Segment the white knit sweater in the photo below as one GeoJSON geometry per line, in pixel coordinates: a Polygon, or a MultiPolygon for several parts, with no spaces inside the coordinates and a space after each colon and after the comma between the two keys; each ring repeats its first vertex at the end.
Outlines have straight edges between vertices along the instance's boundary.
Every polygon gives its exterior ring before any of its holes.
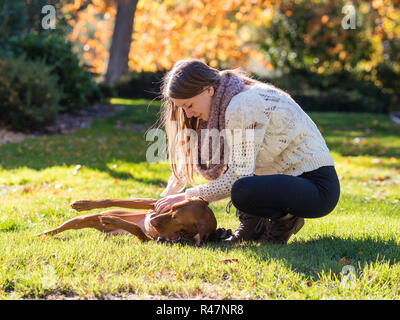
{"type": "MultiPolygon", "coordinates": [[[[230,192],[234,182],[241,177],[256,175],[284,174],[297,176],[303,173],[317,169],[322,166],[335,165],[324,139],[313,121],[290,96],[273,87],[266,84],[256,84],[232,98],[226,110],[225,120],[226,128],[232,132],[236,129],[241,129],[244,135],[245,129],[250,129],[254,135],[254,139],[233,139],[228,147],[230,154],[227,171],[217,179],[205,184],[190,188],[185,191],[185,199],[198,195],[210,203],[230,196],[230,192]]],[[[186,185],[185,180],[181,174],[179,180],[172,174],[161,197],[182,192],[186,185]]]]}

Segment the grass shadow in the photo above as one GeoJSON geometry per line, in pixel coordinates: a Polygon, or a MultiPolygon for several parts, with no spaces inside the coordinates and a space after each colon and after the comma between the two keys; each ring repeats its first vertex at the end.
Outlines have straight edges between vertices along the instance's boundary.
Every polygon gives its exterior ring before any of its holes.
{"type": "MultiPolygon", "coordinates": [[[[135,179],[142,179],[129,173],[111,169],[108,165],[113,162],[146,163],[146,151],[153,141],[146,141],[145,128],[149,128],[158,121],[160,110],[160,102],[149,102],[145,100],[139,100],[118,113],[102,120],[95,120],[90,128],[85,128],[68,135],[58,135],[27,139],[17,143],[12,143],[0,146],[0,166],[6,170],[24,167],[40,170],[55,166],[73,166],[79,164],[101,171],[107,172],[110,176],[120,180],[135,179]],[[140,126],[138,130],[127,130],[123,128],[134,128],[140,126]]],[[[370,155],[377,157],[400,157],[400,150],[397,146],[396,130],[385,115],[336,113],[327,113],[310,113],[312,118],[320,128],[330,150],[345,156],[370,155]],[[366,138],[368,143],[352,143],[353,136],[360,135],[354,129],[357,125],[361,128],[368,127],[373,127],[379,138],[366,138]]],[[[163,184],[164,180],[151,179],[141,181],[156,185],[163,184]]],[[[387,166],[393,168],[400,168],[400,163],[383,163],[379,166],[387,166]]]]}
{"type": "Polygon", "coordinates": [[[348,239],[329,236],[321,236],[315,239],[302,241],[293,241],[286,245],[250,242],[239,244],[229,244],[221,242],[205,244],[205,247],[217,250],[229,251],[234,249],[244,251],[249,255],[262,261],[266,261],[271,259],[280,260],[293,271],[302,273],[308,277],[316,277],[322,273],[340,273],[344,265],[350,264],[357,269],[372,263],[388,263],[392,265],[400,261],[400,249],[395,239],[390,240],[373,238],[353,239],[348,239]]]}
{"type": "Polygon", "coordinates": [[[36,170],[43,170],[50,167],[59,166],[71,166],[80,165],[100,171],[107,172],[111,177],[121,180],[135,180],[155,185],[166,184],[163,180],[155,178],[146,179],[126,171],[114,170],[110,167],[110,163],[147,163],[146,156],[146,149],[154,142],[146,140],[144,127],[149,128],[156,122],[160,108],[159,104],[148,105],[144,103],[128,107],[119,113],[100,120],[94,120],[91,127],[80,129],[70,134],[62,135],[52,135],[26,139],[17,143],[11,143],[0,146],[0,167],[4,170],[10,170],[24,167],[36,170]],[[140,125],[140,130],[126,130],[123,126],[133,126],[140,125]]]}

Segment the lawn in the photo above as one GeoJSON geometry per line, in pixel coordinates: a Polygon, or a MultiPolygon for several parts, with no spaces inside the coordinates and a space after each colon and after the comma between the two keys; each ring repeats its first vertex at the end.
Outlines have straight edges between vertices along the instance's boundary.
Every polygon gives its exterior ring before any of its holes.
{"type": "MultiPolygon", "coordinates": [[[[400,130],[391,123],[386,115],[367,114],[309,113],[310,117],[317,123],[331,151],[341,182],[341,198],[335,210],[327,216],[319,219],[307,220],[302,230],[291,239],[287,245],[275,245],[251,242],[239,244],[207,243],[200,247],[189,244],[173,244],[141,243],[137,238],[127,235],[110,237],[91,229],[68,231],[56,237],[38,238],[35,234],[58,225],[64,221],[79,214],[69,207],[70,202],[80,199],[147,197],[158,198],[165,186],[170,174],[167,162],[152,164],[146,162],[145,152],[149,143],[144,140],[145,129],[155,122],[159,109],[159,103],[141,100],[127,101],[113,100],[112,103],[123,104],[127,109],[109,118],[95,121],[90,128],[81,129],[71,134],[34,138],[0,146],[0,299],[134,297],[228,299],[400,299],[400,252],[399,247],[400,225],[400,130]],[[343,268],[350,268],[355,271],[346,276],[343,268]]],[[[233,211],[229,214],[224,211],[229,198],[210,204],[217,217],[219,227],[236,229],[238,222],[233,211]]]]}

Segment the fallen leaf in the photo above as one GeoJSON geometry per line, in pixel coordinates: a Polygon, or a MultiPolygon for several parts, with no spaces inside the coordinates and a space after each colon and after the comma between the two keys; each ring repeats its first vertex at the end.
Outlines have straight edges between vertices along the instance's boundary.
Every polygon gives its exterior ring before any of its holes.
{"type": "Polygon", "coordinates": [[[372,177],[372,180],[381,181],[388,180],[392,178],[389,176],[382,177],[380,176],[376,176],[372,177]]]}
{"type": "Polygon", "coordinates": [[[350,265],[352,263],[350,261],[345,258],[347,257],[342,257],[338,262],[342,264],[350,265]]]}
{"type": "Polygon", "coordinates": [[[25,193],[32,193],[32,188],[30,187],[24,186],[26,187],[24,187],[22,192],[25,193]]]}
{"type": "Polygon", "coordinates": [[[224,263],[225,263],[225,264],[234,262],[238,262],[238,259],[236,258],[232,258],[234,259],[224,259],[219,261],[224,263]]]}

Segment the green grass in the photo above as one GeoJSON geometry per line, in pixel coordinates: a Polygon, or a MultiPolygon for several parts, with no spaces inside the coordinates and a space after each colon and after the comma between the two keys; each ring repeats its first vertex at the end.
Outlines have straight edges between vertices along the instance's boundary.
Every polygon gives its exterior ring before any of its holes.
{"type": "MultiPolygon", "coordinates": [[[[162,245],[155,242],[142,243],[134,237],[125,235],[107,238],[101,233],[91,229],[68,231],[55,238],[39,239],[33,235],[79,214],[69,207],[69,203],[78,199],[145,197],[158,197],[165,186],[170,172],[167,163],[148,164],[144,153],[151,142],[145,142],[144,132],[157,118],[160,104],[137,101],[111,101],[126,106],[126,110],[112,117],[94,122],[93,126],[68,135],[33,138],[0,147],[0,298],[5,299],[74,296],[85,298],[108,296],[122,297],[128,295],[145,298],[150,297],[240,299],[400,299],[400,253],[399,248],[400,214],[400,141],[399,132],[384,115],[364,114],[310,113],[311,118],[319,125],[334,158],[341,181],[341,198],[335,210],[327,216],[319,219],[307,220],[302,230],[289,241],[288,245],[276,245],[255,243],[233,244],[208,243],[199,248],[192,245],[162,245]],[[341,269],[348,263],[355,268],[355,281],[347,286],[341,269]],[[238,262],[222,263],[227,258],[237,258],[238,262]],[[73,174],[77,164],[83,167],[73,174]]],[[[235,229],[239,225],[234,213],[228,214],[223,211],[228,199],[211,204],[220,227],[235,229]]]]}

